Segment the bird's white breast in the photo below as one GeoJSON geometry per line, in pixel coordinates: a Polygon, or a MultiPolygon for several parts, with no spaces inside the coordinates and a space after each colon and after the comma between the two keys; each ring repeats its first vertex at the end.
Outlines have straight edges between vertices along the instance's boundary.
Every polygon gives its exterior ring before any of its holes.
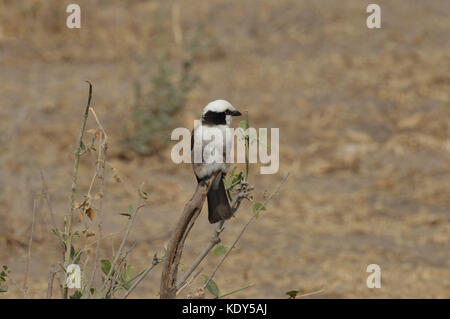
{"type": "Polygon", "coordinates": [[[229,165],[226,161],[231,148],[232,140],[232,134],[227,125],[218,125],[212,126],[204,125],[200,125],[194,129],[194,146],[193,151],[196,152],[201,150],[202,154],[197,154],[197,160],[201,161],[201,165],[194,165],[196,175],[200,178],[208,176],[215,172],[220,170],[225,173],[227,173],[229,165]]]}

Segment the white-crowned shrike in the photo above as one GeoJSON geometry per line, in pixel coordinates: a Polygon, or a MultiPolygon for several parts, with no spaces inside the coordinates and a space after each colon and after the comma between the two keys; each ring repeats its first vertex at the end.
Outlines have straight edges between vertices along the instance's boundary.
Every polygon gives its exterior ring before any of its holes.
{"type": "Polygon", "coordinates": [[[232,142],[232,134],[228,129],[233,117],[242,115],[230,103],[224,100],[215,100],[207,105],[203,110],[200,123],[197,127],[195,127],[191,136],[191,153],[194,172],[199,183],[209,178],[216,172],[220,172],[213,182],[207,195],[208,207],[208,218],[210,223],[214,223],[231,218],[233,214],[227,196],[222,178],[228,173],[229,164],[226,160],[230,153],[232,142]],[[216,138],[218,136],[222,137],[222,141],[216,138]]]}

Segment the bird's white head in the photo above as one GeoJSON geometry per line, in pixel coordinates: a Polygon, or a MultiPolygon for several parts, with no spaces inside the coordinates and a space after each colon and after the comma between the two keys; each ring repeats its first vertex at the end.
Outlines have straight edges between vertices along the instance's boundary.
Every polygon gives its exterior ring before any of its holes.
{"type": "Polygon", "coordinates": [[[216,100],[211,102],[203,108],[202,119],[202,123],[212,125],[230,125],[233,116],[239,116],[242,114],[234,108],[232,104],[225,100],[216,100]]]}

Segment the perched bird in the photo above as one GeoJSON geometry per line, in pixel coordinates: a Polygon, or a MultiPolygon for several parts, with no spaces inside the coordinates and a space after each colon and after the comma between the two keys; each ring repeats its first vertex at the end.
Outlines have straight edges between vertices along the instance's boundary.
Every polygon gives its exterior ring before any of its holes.
{"type": "Polygon", "coordinates": [[[216,172],[220,172],[214,180],[207,195],[208,207],[208,219],[210,223],[214,223],[231,218],[233,214],[228,199],[222,178],[227,174],[229,166],[226,160],[231,149],[232,139],[232,134],[228,129],[232,121],[232,117],[242,115],[230,103],[224,100],[215,100],[207,105],[203,110],[200,123],[193,131],[191,135],[191,154],[194,172],[199,183],[209,178],[216,172]],[[217,132],[223,139],[222,141],[212,138],[212,136],[217,136],[217,132]],[[201,152],[195,159],[195,151],[201,152]]]}

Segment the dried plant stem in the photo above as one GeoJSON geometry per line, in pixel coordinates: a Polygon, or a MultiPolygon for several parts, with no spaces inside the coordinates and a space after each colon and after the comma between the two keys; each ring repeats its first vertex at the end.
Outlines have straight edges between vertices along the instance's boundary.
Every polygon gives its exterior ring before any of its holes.
{"type": "MultiPolygon", "coordinates": [[[[89,286],[89,290],[91,288],[94,282],[96,275],[98,267],[98,263],[100,247],[100,243],[102,239],[103,217],[103,211],[102,207],[104,192],[105,167],[107,150],[108,146],[108,137],[101,123],[98,118],[96,113],[93,108],[90,108],[91,113],[92,113],[97,124],[101,132],[100,136],[98,157],[97,161],[95,177],[97,177],[99,181],[99,191],[100,195],[98,209],[97,209],[99,217],[98,228],[98,238],[94,261],[94,265],[89,286]]],[[[90,194],[92,184],[91,182],[91,186],[88,194],[90,194]]]]}
{"type": "Polygon", "coordinates": [[[52,297],[53,289],[53,284],[55,276],[57,272],[54,265],[51,265],[51,267],[49,275],[48,285],[46,298],[49,299],[53,298],[52,297]]]}
{"type": "MultiPolygon", "coordinates": [[[[42,191],[42,195],[46,202],[49,212],[52,224],[56,234],[60,241],[63,251],[64,249],[64,242],[56,223],[54,214],[50,198],[50,196],[48,193],[48,188],[46,180],[43,171],[41,170],[42,191]]],[[[64,250],[63,253],[64,255],[64,250]]]]}
{"type": "MultiPolygon", "coordinates": [[[[67,237],[66,248],[64,260],[64,268],[66,269],[70,262],[71,253],[72,245],[72,236],[73,238],[72,230],[73,218],[75,207],[75,199],[78,173],[79,163],[81,155],[83,142],[82,141],[87,121],[90,105],[92,97],[92,85],[89,81],[85,81],[89,84],[89,92],[87,104],[85,110],[83,117],[77,144],[77,148],[75,152],[75,156],[73,172],[72,178],[71,195],[71,201],[70,212],[66,227],[65,228],[65,233],[67,237]]],[[[68,294],[68,288],[66,283],[64,281],[64,289],[63,298],[67,300],[68,294]]]]}
{"type": "Polygon", "coordinates": [[[266,206],[269,201],[278,193],[281,187],[285,182],[289,175],[289,173],[288,173],[279,184],[272,194],[263,202],[263,206],[260,207],[252,216],[244,226],[231,246],[214,269],[208,280],[205,282],[204,287],[205,288],[215,275],[217,271],[223,263],[230,253],[235,247],[237,243],[240,239],[250,224],[256,217],[261,208],[266,206]]]}
{"type": "Polygon", "coordinates": [[[31,252],[34,233],[35,225],[36,213],[39,200],[40,199],[35,199],[33,205],[32,216],[31,229],[29,241],[28,246],[25,274],[24,278],[23,289],[26,295],[28,292],[28,284],[27,286],[30,265],[31,259],[31,252]]]}
{"type": "Polygon", "coordinates": [[[178,47],[182,47],[183,41],[183,35],[180,23],[180,5],[179,1],[175,1],[172,6],[171,11],[172,32],[173,32],[175,42],[178,47]]]}

